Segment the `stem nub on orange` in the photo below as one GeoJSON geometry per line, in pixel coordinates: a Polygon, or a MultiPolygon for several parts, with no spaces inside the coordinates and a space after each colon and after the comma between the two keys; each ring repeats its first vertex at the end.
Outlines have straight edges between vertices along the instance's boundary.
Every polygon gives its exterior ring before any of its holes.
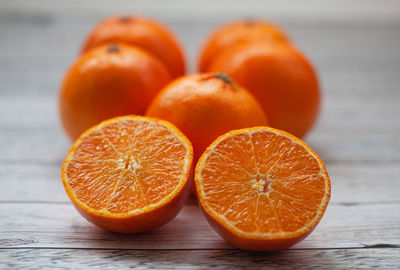
{"type": "Polygon", "coordinates": [[[315,227],[320,221],[329,202],[331,186],[328,174],[322,161],[308,145],[286,132],[266,127],[256,127],[232,131],[216,139],[207,149],[197,163],[195,174],[196,191],[200,205],[212,227],[227,241],[238,248],[252,250],[280,250],[288,248],[305,238],[315,227]]]}
{"type": "Polygon", "coordinates": [[[135,47],[119,44],[110,44],[98,47],[85,54],[70,67],[64,78],[59,97],[59,109],[62,122],[65,129],[70,138],[74,140],[84,131],[92,126],[112,117],[133,114],[140,115],[144,114],[147,107],[156,95],[170,80],[170,76],[164,65],[156,58],[145,51],[135,47]]]}
{"type": "Polygon", "coordinates": [[[135,46],[147,51],[159,59],[167,68],[173,78],[183,75],[185,72],[185,59],[182,48],[173,33],[162,24],[151,19],[139,16],[113,16],[99,23],[89,34],[83,46],[82,51],[84,53],[91,49],[100,45],[111,43],[124,43],[135,46]]]}
{"type": "Polygon", "coordinates": [[[126,116],[107,120],[93,127],[82,134],[72,147],[62,166],[62,180],[67,193],[77,210],[89,221],[107,230],[122,233],[134,233],[146,231],[156,228],[168,222],[177,215],[187,198],[190,190],[190,184],[188,180],[191,169],[193,150],[190,142],[178,129],[168,122],[144,117],[132,116],[126,116]]]}

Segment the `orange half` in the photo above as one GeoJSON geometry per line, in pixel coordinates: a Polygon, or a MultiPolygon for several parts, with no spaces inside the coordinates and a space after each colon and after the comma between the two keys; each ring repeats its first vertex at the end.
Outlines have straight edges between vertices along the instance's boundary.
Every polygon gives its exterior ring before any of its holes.
{"type": "Polygon", "coordinates": [[[132,116],[116,117],[103,122],[84,132],[73,145],[62,166],[62,179],[66,192],[77,209],[87,220],[105,229],[122,233],[133,233],[147,231],[158,227],[166,223],[176,216],[182,207],[189,194],[190,184],[189,177],[193,154],[191,143],[177,128],[168,122],[145,117],[132,116]]]}
{"type": "Polygon", "coordinates": [[[328,204],[330,197],[330,181],[325,167],[322,161],[311,148],[299,139],[285,132],[267,127],[255,127],[230,132],[217,138],[207,149],[199,160],[195,172],[195,180],[197,196],[202,209],[211,225],[226,241],[239,248],[250,250],[278,250],[285,249],[304,239],[320,221],[328,204]]]}

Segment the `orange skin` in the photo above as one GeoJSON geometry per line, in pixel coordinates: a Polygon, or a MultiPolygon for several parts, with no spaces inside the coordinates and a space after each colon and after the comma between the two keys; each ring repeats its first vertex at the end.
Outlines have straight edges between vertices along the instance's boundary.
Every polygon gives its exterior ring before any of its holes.
{"type": "Polygon", "coordinates": [[[199,74],[189,75],[176,80],[165,87],[157,96],[150,105],[145,115],[160,118],[169,121],[180,129],[189,139],[192,142],[194,150],[194,164],[198,159],[207,147],[219,136],[231,130],[235,129],[255,126],[260,125],[268,125],[268,121],[261,107],[252,95],[247,91],[233,82],[228,78],[223,77],[227,75],[217,75],[215,73],[199,74]]]}
{"type": "Polygon", "coordinates": [[[235,46],[216,57],[210,67],[209,72],[221,71],[232,77],[236,81],[251,92],[255,96],[262,106],[270,121],[271,127],[284,130],[298,137],[304,137],[309,130],[313,127],[318,115],[320,104],[320,92],[316,73],[307,58],[293,46],[287,43],[268,43],[257,41],[252,42],[250,41],[235,46]]]}
{"type": "Polygon", "coordinates": [[[112,117],[133,114],[142,115],[151,101],[161,89],[171,80],[168,72],[164,65],[156,58],[141,49],[125,45],[112,45],[101,46],[85,54],[72,65],[66,74],[62,85],[59,97],[59,110],[62,123],[70,139],[74,140],[84,131],[95,124],[112,117]]]}
{"type": "Polygon", "coordinates": [[[306,238],[315,228],[315,227],[306,233],[292,238],[272,239],[267,240],[263,239],[244,239],[227,229],[222,225],[215,220],[207,213],[202,209],[202,213],[203,212],[208,222],[215,231],[227,242],[236,247],[240,249],[246,250],[259,251],[278,251],[287,249],[306,238]]]}
{"type": "Polygon", "coordinates": [[[98,24],[89,34],[82,48],[82,54],[97,46],[108,43],[124,43],[142,48],[160,59],[165,65],[173,78],[183,75],[185,72],[185,58],[181,46],[173,34],[165,27],[161,24],[148,18],[132,16],[115,16],[107,19],[98,24]]]}
{"type": "Polygon", "coordinates": [[[258,20],[239,20],[220,27],[213,33],[210,36],[204,44],[199,55],[198,66],[198,70],[201,72],[207,72],[210,65],[215,57],[223,51],[248,40],[263,40],[267,42],[289,42],[289,39],[286,33],[276,25],[266,21],[258,20]]]}

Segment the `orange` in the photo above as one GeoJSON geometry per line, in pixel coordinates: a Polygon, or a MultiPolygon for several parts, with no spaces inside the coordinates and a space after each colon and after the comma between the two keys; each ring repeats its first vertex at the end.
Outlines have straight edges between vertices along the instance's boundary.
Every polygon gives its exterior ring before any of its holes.
{"type": "Polygon", "coordinates": [[[170,81],[170,76],[164,65],[157,59],[143,50],[131,46],[110,44],[99,47],[85,54],[72,65],[65,76],[61,89],[59,99],[59,109],[62,122],[65,129],[70,138],[74,140],[84,131],[95,124],[112,117],[133,114],[144,114],[147,107],[162,87],[170,81]]]}
{"type": "Polygon", "coordinates": [[[62,180],[67,194],[78,211],[89,221],[96,225],[108,230],[121,233],[135,233],[151,230],[166,223],[177,215],[188,196],[190,188],[189,176],[192,160],[193,150],[190,142],[178,129],[168,122],[144,117],[132,116],[126,116],[111,119],[103,122],[91,128],[81,135],[71,148],[62,166],[62,180]]]}
{"type": "Polygon", "coordinates": [[[181,46],[172,32],[160,23],[148,18],[136,16],[113,16],[99,23],[89,34],[82,48],[83,53],[99,45],[110,43],[124,43],[142,48],[157,57],[163,62],[169,71],[172,77],[177,77],[185,74],[185,58],[181,46]]]}
{"type": "Polygon", "coordinates": [[[231,130],[235,129],[269,124],[261,107],[251,94],[241,87],[233,82],[226,75],[219,73],[209,73],[207,74],[198,74],[186,76],[176,80],[165,87],[157,96],[150,105],[146,113],[146,115],[167,120],[177,126],[189,139],[192,142],[194,150],[194,160],[197,160],[209,144],[213,142],[217,137],[231,130]]]}
{"type": "Polygon", "coordinates": [[[268,43],[256,41],[258,42],[246,42],[233,47],[218,55],[214,60],[209,69],[210,72],[220,71],[225,73],[230,76],[254,95],[260,103],[269,119],[272,127],[286,131],[298,137],[303,137],[313,126],[317,118],[320,104],[320,92],[316,73],[307,58],[293,46],[287,43],[268,43]]]}
{"type": "Polygon", "coordinates": [[[199,55],[198,64],[198,68],[200,72],[207,72],[209,66],[217,55],[235,45],[248,40],[263,40],[267,42],[289,42],[287,35],[281,28],[274,24],[263,20],[239,20],[222,26],[212,33],[204,44],[199,55]]]}
{"type": "Polygon", "coordinates": [[[285,249],[304,239],[315,227],[319,222],[323,215],[330,198],[330,181],[322,160],[304,142],[285,132],[266,127],[255,127],[230,132],[221,136],[210,145],[197,163],[195,174],[195,182],[199,203],[209,222],[212,226],[225,240],[238,248],[250,250],[280,250],[285,249]]]}

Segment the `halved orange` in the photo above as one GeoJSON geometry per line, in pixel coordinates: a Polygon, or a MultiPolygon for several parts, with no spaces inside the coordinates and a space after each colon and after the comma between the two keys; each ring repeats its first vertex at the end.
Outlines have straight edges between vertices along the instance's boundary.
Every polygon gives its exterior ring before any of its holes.
{"type": "Polygon", "coordinates": [[[190,141],[174,126],[168,122],[145,117],[131,116],[125,116],[107,120],[95,126],[83,133],[73,145],[62,166],[62,180],[67,193],[77,210],[89,221],[105,229],[121,233],[133,233],[147,231],[158,227],[166,223],[176,216],[182,207],[188,196],[190,188],[189,176],[193,155],[193,150],[190,141]]]}
{"type": "Polygon", "coordinates": [[[217,138],[207,149],[200,158],[195,171],[195,181],[197,194],[200,205],[210,224],[226,241],[239,248],[250,250],[278,250],[285,249],[304,239],[315,227],[322,217],[330,199],[330,181],[325,167],[322,161],[311,148],[299,139],[283,131],[265,127],[255,127],[232,131],[217,138]]]}

